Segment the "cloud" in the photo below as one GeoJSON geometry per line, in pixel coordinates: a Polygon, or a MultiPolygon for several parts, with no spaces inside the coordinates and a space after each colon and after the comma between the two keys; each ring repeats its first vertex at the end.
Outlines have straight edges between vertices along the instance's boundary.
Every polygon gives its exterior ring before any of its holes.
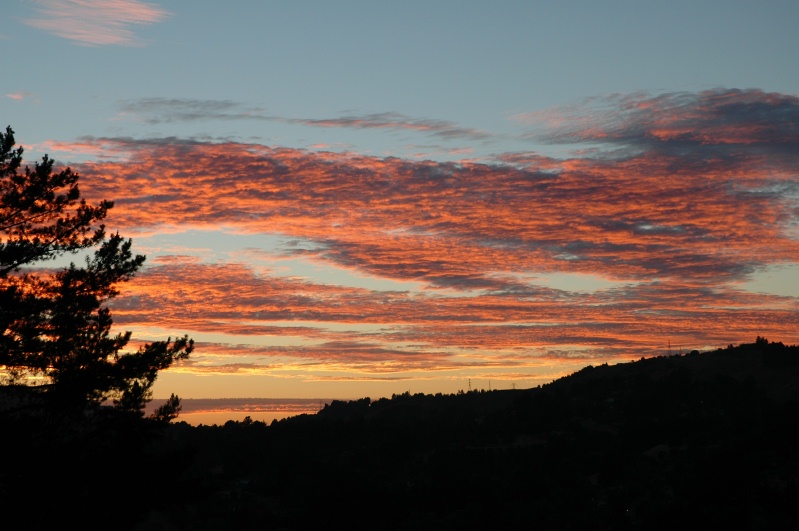
{"type": "MultiPolygon", "coordinates": [[[[128,287],[113,309],[122,326],[177,329],[229,338],[228,344],[249,344],[234,361],[219,341],[207,352],[209,366],[274,365],[335,368],[336,377],[409,371],[457,371],[465,367],[501,368],[512,372],[533,371],[546,359],[628,359],[663,351],[667,343],[701,348],[751,340],[758,335],[799,343],[799,299],[746,292],[739,288],[755,273],[782,264],[799,263],[799,157],[795,98],[756,91],[717,91],[694,94],[614,97],[603,102],[609,109],[556,126],[549,136],[567,142],[593,142],[603,148],[591,155],[557,159],[534,153],[503,153],[495,163],[444,163],[270,147],[254,144],[163,138],[140,140],[125,138],[82,139],[81,150],[102,147],[125,158],[80,164],[82,191],[88,198],[116,200],[106,224],[127,234],[201,229],[210,232],[276,235],[291,243],[278,251],[284,257],[380,279],[414,282],[409,290],[367,289],[277,275],[239,263],[211,263],[193,258],[155,260],[128,287]],[[555,272],[587,275],[613,281],[607,288],[584,292],[553,289],[536,279],[555,272]]],[[[185,111],[235,113],[236,105],[177,105],[185,111]]]]}
{"type": "Polygon", "coordinates": [[[219,119],[226,120],[279,120],[279,118],[268,115],[263,109],[255,108],[243,108],[239,103],[228,100],[207,100],[172,98],[143,98],[134,100],[126,100],[120,103],[123,117],[132,116],[140,119],[146,123],[153,124],[219,119]]]}
{"type": "Polygon", "coordinates": [[[297,249],[294,253],[389,279],[425,281],[438,286],[490,289],[497,284],[496,265],[511,273],[531,270],[581,272],[628,280],[675,277],[711,282],[737,279],[770,261],[785,262],[796,259],[797,243],[788,230],[796,215],[794,162],[741,157],[695,166],[694,161],[650,153],[617,161],[581,159],[559,161],[562,171],[479,164],[435,163],[324,153],[232,143],[177,142],[167,139],[144,142],[104,139],[95,142],[132,153],[126,162],[81,166],[95,196],[117,199],[114,218],[125,226],[142,229],[154,226],[231,227],[251,233],[278,233],[314,242],[313,250],[297,249]]]}
{"type": "Polygon", "coordinates": [[[230,358],[249,359],[248,371],[273,369],[277,365],[305,371],[322,368],[373,373],[400,371],[448,371],[471,367],[533,368],[544,360],[636,358],[646,353],[659,352],[666,343],[699,347],[749,340],[765,330],[782,338],[792,337],[799,321],[797,300],[787,297],[757,296],[735,290],[662,283],[630,285],[593,294],[573,294],[542,288],[525,293],[485,293],[467,297],[408,292],[387,292],[335,286],[262,275],[241,264],[175,263],[147,267],[114,304],[113,313],[118,324],[171,329],[247,340],[248,345],[202,345],[198,364],[211,370],[219,365],[229,370],[237,363],[230,358]],[[274,338],[281,338],[282,346],[274,346],[274,338]],[[315,326],[296,325],[314,321],[315,326]]]}
{"type": "Polygon", "coordinates": [[[461,127],[451,122],[439,120],[413,118],[399,113],[387,112],[362,115],[353,115],[328,119],[285,119],[289,122],[318,127],[329,127],[367,129],[381,129],[408,130],[422,132],[446,139],[457,139],[484,140],[492,137],[489,133],[475,129],[461,127]]]}
{"type": "Polygon", "coordinates": [[[149,24],[162,21],[167,18],[168,12],[155,4],[131,0],[41,0],[37,9],[39,16],[25,21],[29,26],[46,31],[60,37],[90,46],[115,45],[135,46],[142,44],[130,28],[137,24],[149,24]]]}
{"type": "Polygon", "coordinates": [[[246,107],[239,103],[228,100],[206,100],[171,98],[143,98],[134,100],[125,100],[120,103],[123,117],[134,117],[151,124],[205,120],[258,120],[279,122],[314,127],[333,128],[376,129],[421,132],[447,140],[461,139],[472,140],[488,140],[492,135],[487,132],[460,126],[452,122],[432,119],[410,117],[399,113],[391,112],[356,115],[322,119],[294,118],[270,114],[264,109],[256,107],[246,107]]]}
{"type": "Polygon", "coordinates": [[[645,94],[617,95],[587,100],[584,104],[565,107],[546,112],[518,116],[523,122],[544,122],[547,131],[539,137],[555,144],[570,143],[590,143],[621,149],[621,154],[646,152],[675,156],[688,156],[698,160],[722,157],[729,158],[757,155],[779,155],[793,158],[799,145],[799,96],[764,92],[756,89],[746,90],[717,89],[696,93],[680,92],[649,96],[645,94]]]}
{"type": "Polygon", "coordinates": [[[15,100],[20,101],[34,97],[32,93],[24,91],[13,93],[9,93],[5,95],[7,98],[15,100]]]}

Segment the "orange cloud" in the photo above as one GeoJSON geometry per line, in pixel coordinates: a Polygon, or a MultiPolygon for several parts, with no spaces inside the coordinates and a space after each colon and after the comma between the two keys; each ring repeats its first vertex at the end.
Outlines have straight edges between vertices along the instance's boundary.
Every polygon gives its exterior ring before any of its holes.
{"type": "Polygon", "coordinates": [[[227,345],[250,341],[234,362],[223,357],[223,340],[209,343],[209,364],[243,371],[250,359],[256,368],[286,362],[372,374],[407,371],[450,371],[467,366],[504,367],[517,372],[537,366],[542,359],[627,359],[664,351],[668,343],[694,348],[722,346],[764,335],[788,342],[798,341],[799,303],[795,298],[752,294],[737,288],[754,273],[776,264],[799,263],[799,243],[795,228],[799,219],[799,133],[799,98],[752,91],[714,91],[697,94],[619,97],[604,103],[611,109],[576,120],[553,120],[552,140],[595,143],[608,147],[589,156],[555,159],[532,153],[503,154],[495,164],[416,161],[233,143],[211,143],[174,139],[83,139],[81,149],[104,145],[126,158],[79,165],[86,196],[116,200],[107,224],[131,235],[199,228],[210,231],[279,235],[285,243],[279,254],[368,276],[417,283],[421,288],[408,291],[369,290],[277,276],[239,263],[209,263],[195,258],[155,261],[127,287],[124,296],[114,303],[115,319],[124,326],[166,328],[233,338],[227,345]],[[616,281],[616,287],[585,293],[558,290],[536,283],[536,277],[554,272],[579,273],[616,281]]]}
{"type": "Polygon", "coordinates": [[[649,284],[579,295],[543,290],[533,293],[484,294],[467,297],[363,290],[270,277],[259,277],[242,265],[175,264],[151,267],[126,288],[125,295],[114,304],[114,313],[120,325],[176,329],[221,336],[262,338],[292,336],[299,339],[294,346],[268,346],[269,341],[232,346],[200,344],[197,359],[216,358],[204,370],[219,366],[241,370],[274,370],[277,358],[317,369],[348,368],[362,372],[453,370],[469,366],[536,367],[542,359],[628,359],[663,350],[667,342],[695,349],[748,340],[766,330],[782,338],[795,338],[798,306],[796,299],[760,295],[754,302],[751,294],[730,290],[723,292],[704,287],[649,284]],[[328,325],[344,323],[377,325],[369,330],[329,329],[328,325]],[[230,365],[230,356],[262,360],[245,365],[230,365]],[[292,321],[318,323],[314,326],[292,325],[292,321]],[[563,344],[580,348],[564,349],[563,344]]]}
{"type": "Polygon", "coordinates": [[[473,164],[446,164],[307,152],[236,144],[148,144],[148,149],[134,153],[129,162],[93,164],[79,168],[92,183],[90,192],[98,197],[117,197],[114,222],[136,229],[170,226],[223,227],[254,233],[275,233],[312,242],[311,249],[295,251],[372,274],[399,279],[423,279],[440,286],[492,287],[497,263],[501,272],[569,270],[630,279],[688,276],[713,280],[736,277],[761,265],[763,255],[770,261],[792,261],[797,255],[797,243],[785,229],[794,215],[783,191],[795,186],[793,167],[762,167],[761,159],[703,164],[699,169],[668,156],[647,154],[619,161],[566,160],[560,173],[473,164]]]}

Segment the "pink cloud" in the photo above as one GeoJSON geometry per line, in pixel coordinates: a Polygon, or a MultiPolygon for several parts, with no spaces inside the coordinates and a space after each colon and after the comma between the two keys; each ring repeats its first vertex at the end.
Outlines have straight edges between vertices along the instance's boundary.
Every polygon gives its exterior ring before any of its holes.
{"type": "Polygon", "coordinates": [[[26,24],[64,38],[89,46],[114,45],[141,45],[135,34],[130,28],[136,24],[149,24],[162,21],[168,16],[168,12],[156,5],[135,0],[42,0],[37,9],[40,17],[26,20],[26,24]]]}
{"type": "Polygon", "coordinates": [[[15,100],[20,101],[31,98],[33,95],[32,93],[24,91],[20,91],[20,92],[6,94],[7,98],[15,100]]]}
{"type": "MultiPolygon", "coordinates": [[[[85,190],[96,197],[115,198],[114,222],[135,229],[169,225],[213,228],[223,225],[247,232],[276,233],[313,242],[312,250],[294,249],[293,253],[397,280],[425,280],[439,286],[496,287],[496,263],[507,272],[568,270],[624,279],[681,277],[710,282],[738,278],[769,262],[795,261],[799,247],[788,231],[794,209],[782,190],[795,185],[793,160],[764,160],[758,154],[703,163],[653,152],[621,160],[581,159],[554,161],[539,169],[533,164],[523,169],[508,166],[419,162],[238,144],[176,143],[167,139],[139,144],[119,140],[113,150],[132,153],[128,161],[86,164],[79,168],[87,176],[85,190]]],[[[107,138],[98,145],[115,145],[107,138]]]]}
{"type": "Polygon", "coordinates": [[[116,200],[106,224],[123,232],[177,230],[187,227],[281,236],[288,243],[281,254],[381,279],[412,281],[422,287],[413,291],[370,290],[281,277],[237,263],[211,264],[192,258],[153,261],[114,303],[114,316],[121,325],[172,329],[259,340],[235,353],[253,361],[251,366],[232,359],[232,347],[221,342],[208,346],[208,356],[231,370],[256,370],[289,359],[299,367],[323,367],[361,375],[400,371],[456,371],[465,366],[500,367],[515,373],[533,369],[546,359],[627,359],[664,351],[669,342],[697,348],[749,341],[758,335],[798,343],[799,303],[796,298],[753,294],[737,289],[753,273],[773,265],[799,262],[797,179],[799,171],[799,99],[753,91],[713,91],[708,93],[613,98],[618,118],[599,113],[555,131],[566,141],[592,141],[607,147],[607,153],[559,159],[528,153],[503,154],[496,164],[448,163],[330,153],[236,143],[210,143],[173,139],[84,139],[79,149],[125,154],[122,160],[100,160],[78,166],[83,194],[92,199],[116,200]],[[534,277],[555,272],[580,273],[617,281],[614,287],[589,293],[562,291],[537,284],[534,277]],[[276,336],[280,346],[267,345],[276,336]]]}

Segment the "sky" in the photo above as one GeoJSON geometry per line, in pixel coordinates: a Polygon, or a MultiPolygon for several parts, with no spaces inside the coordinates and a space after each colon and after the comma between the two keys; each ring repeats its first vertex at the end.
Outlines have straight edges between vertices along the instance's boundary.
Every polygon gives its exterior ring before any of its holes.
{"type": "Polygon", "coordinates": [[[190,398],[377,398],[403,392],[453,393],[459,390],[530,388],[591,365],[753,342],[756,337],[799,344],[799,3],[792,1],[583,1],[227,2],[107,0],[7,1],[0,25],[3,73],[0,79],[0,126],[11,126],[29,164],[46,154],[81,174],[81,191],[89,201],[115,200],[106,227],[133,239],[134,250],[147,256],[146,265],[110,304],[116,327],[132,332],[136,344],[189,334],[197,344],[191,357],[159,375],[154,395],[190,398]]]}

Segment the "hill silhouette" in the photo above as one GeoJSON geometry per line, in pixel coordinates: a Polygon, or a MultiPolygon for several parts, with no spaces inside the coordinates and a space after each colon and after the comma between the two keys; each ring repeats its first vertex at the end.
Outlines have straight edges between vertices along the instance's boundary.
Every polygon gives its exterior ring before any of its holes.
{"type": "MultiPolygon", "coordinates": [[[[404,394],[377,400],[334,401],[315,415],[302,415],[267,424],[248,420],[198,428],[179,422],[169,425],[141,452],[151,465],[141,491],[131,501],[138,510],[127,510],[126,528],[139,530],[174,529],[339,529],[433,530],[501,528],[546,529],[673,529],[681,527],[712,529],[795,529],[799,519],[799,390],[799,346],[788,346],[758,337],[754,343],[707,352],[649,358],[627,363],[589,367],[536,389],[461,392],[451,395],[404,394]]],[[[91,452],[82,454],[86,470],[102,470],[108,463],[92,461],[91,452]]],[[[81,495],[69,491],[65,496],[79,504],[81,495]]]]}

